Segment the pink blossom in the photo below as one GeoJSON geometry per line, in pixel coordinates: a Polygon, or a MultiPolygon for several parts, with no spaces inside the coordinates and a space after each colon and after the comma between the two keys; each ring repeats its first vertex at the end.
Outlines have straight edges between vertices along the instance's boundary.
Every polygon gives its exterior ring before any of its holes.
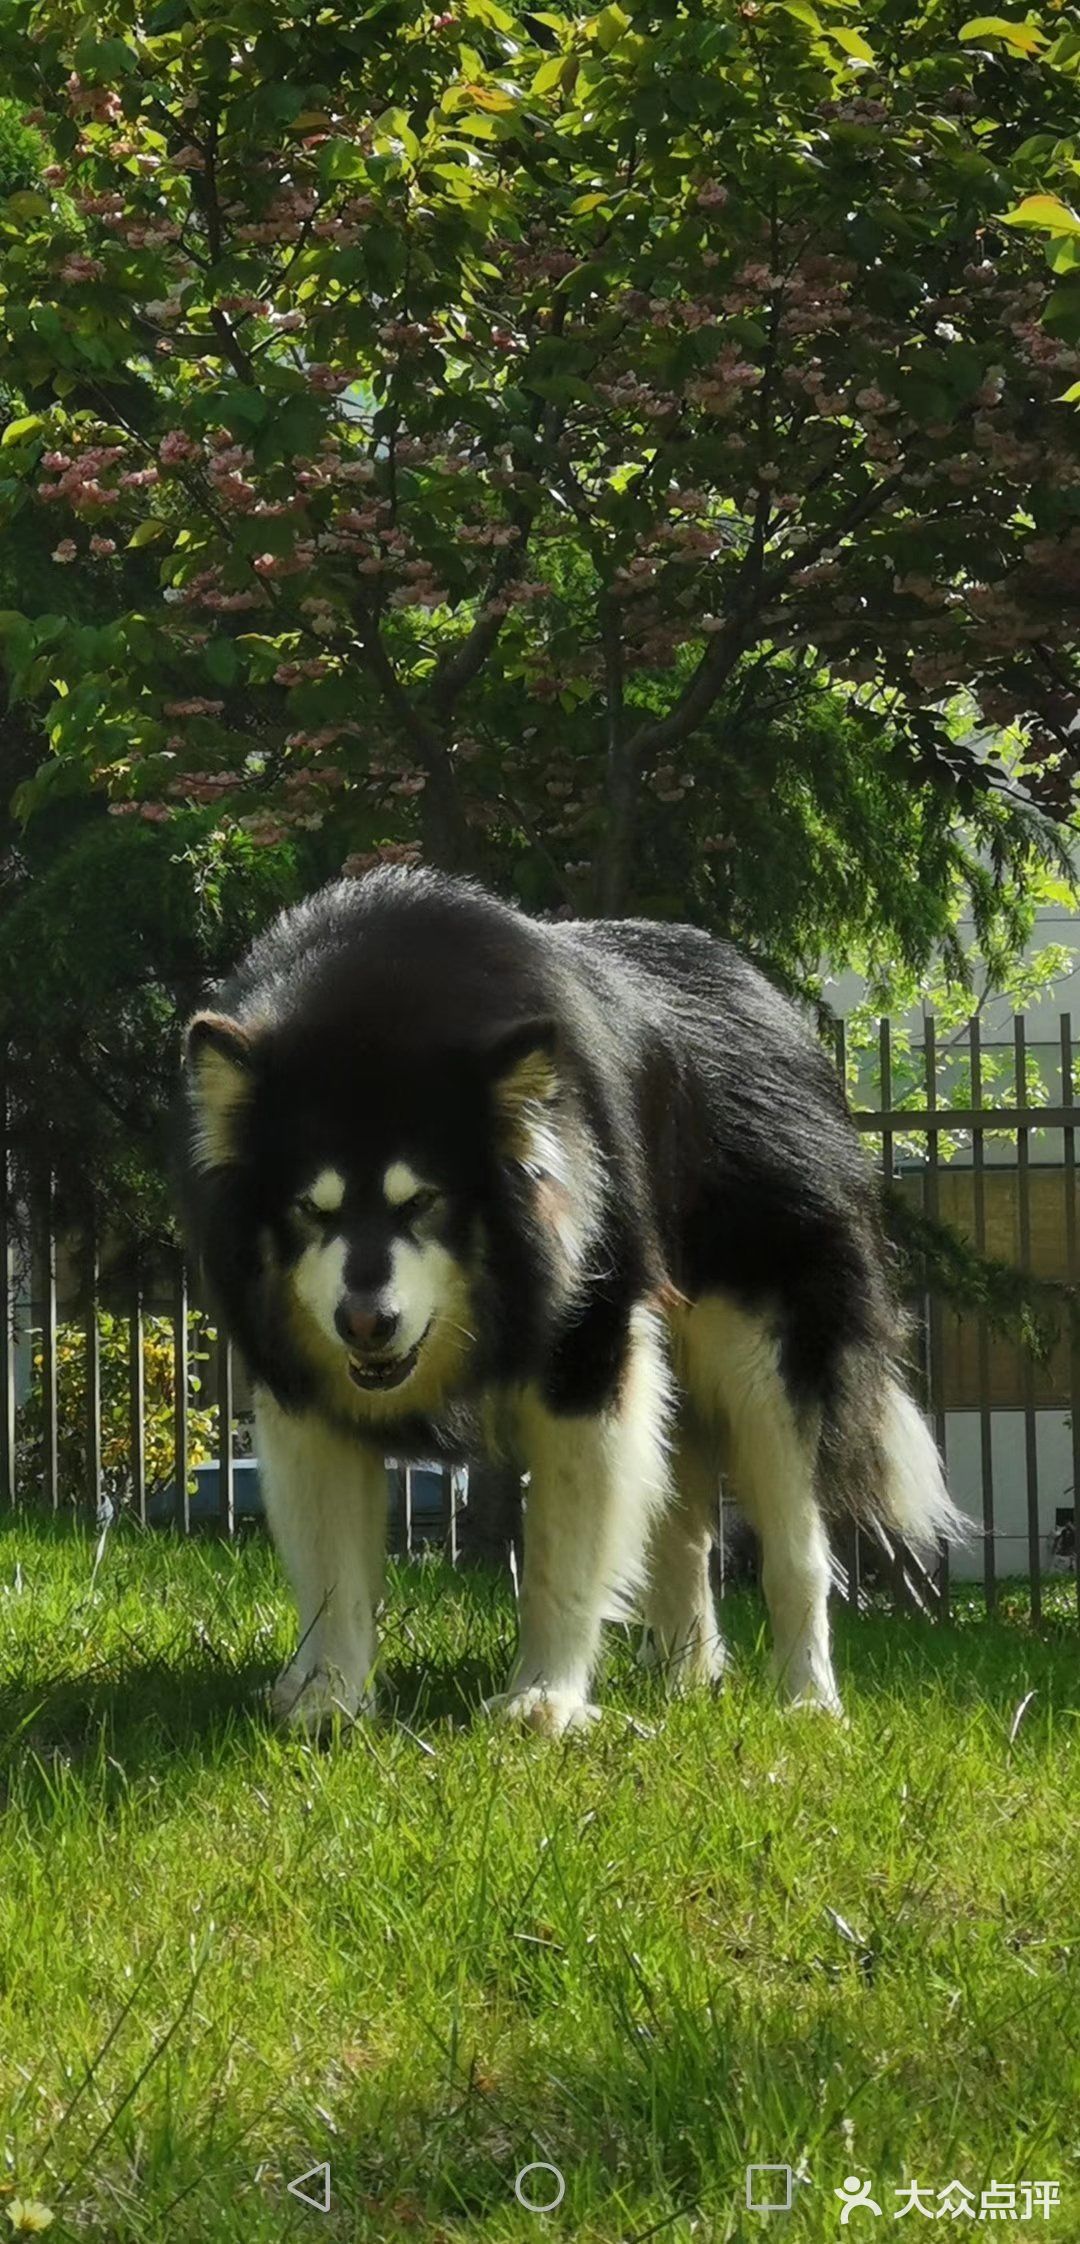
{"type": "Polygon", "coordinates": [[[100,259],[75,253],[66,258],[60,268],[59,275],[60,280],[67,283],[75,283],[100,280],[106,270],[100,259]]]}
{"type": "Polygon", "coordinates": [[[181,429],[175,429],[166,433],[160,441],[158,449],[162,465],[169,467],[185,463],[201,456],[201,448],[181,429]]]}
{"type": "Polygon", "coordinates": [[[66,89],[73,114],[82,115],[94,122],[118,122],[122,115],[122,106],[118,95],[113,91],[100,87],[88,87],[77,72],[72,72],[66,83],[66,89]]]}
{"type": "Polygon", "coordinates": [[[304,569],[307,565],[306,557],[298,551],[290,555],[275,555],[271,553],[265,553],[255,557],[252,565],[258,575],[265,578],[279,578],[296,573],[304,569]]]}
{"type": "Polygon", "coordinates": [[[51,556],[54,561],[61,564],[69,564],[77,558],[77,547],[74,540],[66,538],[60,541],[51,556]]]}
{"type": "Polygon", "coordinates": [[[218,716],[223,712],[224,704],[222,700],[196,696],[180,701],[176,701],[163,704],[163,714],[172,717],[201,716],[218,716]]]}
{"type": "Polygon", "coordinates": [[[287,828],[280,818],[276,819],[269,813],[260,812],[242,815],[237,821],[238,826],[247,832],[251,840],[261,845],[272,845],[287,839],[287,828]]]}
{"type": "Polygon", "coordinates": [[[91,536],[89,549],[94,558],[105,558],[112,557],[116,551],[116,544],[114,540],[95,533],[91,536]]]}
{"type": "Polygon", "coordinates": [[[419,846],[399,843],[385,843],[368,852],[356,853],[346,858],[342,866],[342,873],[347,876],[358,876],[382,864],[395,864],[403,866],[413,866],[421,863],[422,853],[419,846]]]}

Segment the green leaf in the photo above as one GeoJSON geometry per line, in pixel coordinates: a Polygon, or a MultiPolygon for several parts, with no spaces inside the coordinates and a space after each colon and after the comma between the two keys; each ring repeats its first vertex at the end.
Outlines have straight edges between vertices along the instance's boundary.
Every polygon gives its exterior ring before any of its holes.
{"type": "Polygon", "coordinates": [[[603,52],[607,53],[613,50],[630,26],[630,19],[619,6],[612,4],[603,9],[591,26],[597,41],[603,52]]]}
{"type": "Polygon", "coordinates": [[[1061,393],[1056,401],[1070,403],[1080,402],[1080,380],[1070,385],[1065,392],[1061,393]]]}
{"type": "Polygon", "coordinates": [[[340,138],[328,142],[319,150],[318,169],[321,180],[325,183],[340,181],[366,176],[367,162],[360,150],[347,139],[340,138]]]}
{"type": "Polygon", "coordinates": [[[7,424],[0,439],[0,447],[6,448],[42,432],[46,424],[40,415],[28,415],[11,421],[7,424]]]}
{"type": "Polygon", "coordinates": [[[540,96],[548,92],[561,82],[566,60],[565,56],[560,55],[546,59],[540,66],[532,82],[531,90],[534,95],[540,96]]]}
{"type": "Polygon", "coordinates": [[[1025,228],[1057,234],[1080,233],[1080,217],[1053,195],[1040,194],[1027,197],[1012,211],[1006,214],[1000,222],[1018,228],[1025,228]]]}
{"type": "Polygon", "coordinates": [[[23,190],[8,196],[4,203],[5,214],[20,221],[47,216],[50,210],[49,200],[40,193],[32,190],[23,190]]]}
{"type": "Polygon", "coordinates": [[[807,0],[779,0],[783,10],[797,20],[803,22],[817,35],[822,35],[823,29],[820,17],[807,0]]]}
{"type": "Polygon", "coordinates": [[[1031,54],[1046,43],[1045,38],[1036,25],[1028,21],[1017,22],[995,17],[985,17],[971,20],[960,29],[961,40],[972,40],[990,37],[1002,39],[1018,53],[1031,54]]]}
{"type": "Polygon", "coordinates": [[[151,517],[138,524],[128,542],[128,550],[136,550],[148,545],[166,534],[166,524],[159,518],[151,517]]]}
{"type": "Polygon", "coordinates": [[[861,33],[851,30],[844,26],[828,26],[826,35],[842,48],[851,58],[869,65],[875,63],[873,51],[861,33]]]}
{"type": "Polygon", "coordinates": [[[221,637],[210,640],[203,652],[204,666],[213,682],[228,687],[235,679],[238,671],[239,661],[236,646],[231,638],[221,637]]]}

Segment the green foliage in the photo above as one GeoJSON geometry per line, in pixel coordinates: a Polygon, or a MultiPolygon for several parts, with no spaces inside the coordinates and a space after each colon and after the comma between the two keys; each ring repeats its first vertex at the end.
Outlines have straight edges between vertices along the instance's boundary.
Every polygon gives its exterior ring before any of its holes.
{"type": "Polygon", "coordinates": [[[90,1182],[96,1185],[102,1223],[148,1244],[171,1236],[167,1125],[178,1066],[178,1020],[197,1007],[207,979],[222,974],[275,910],[299,893],[292,845],[257,848],[242,829],[219,831],[209,813],[188,810],[167,833],[160,824],[125,828],[102,815],[99,804],[56,804],[30,837],[29,861],[9,877],[0,925],[0,1023],[10,1048],[14,1171],[25,1194],[41,1206],[50,1171],[55,1176],[57,1224],[82,1228],[90,1182]]]}
{"type": "Polygon", "coordinates": [[[1008,24],[868,0],[859,21],[833,4],[529,10],[478,0],[436,16],[413,0],[295,14],[262,0],[86,18],[64,0],[5,0],[0,53],[27,165],[0,198],[0,655],[10,695],[12,821],[3,868],[0,1005],[28,1089],[16,1123],[18,1160],[57,1162],[73,1209],[87,1171],[103,1179],[113,1212],[146,1201],[163,1229],[160,1120],[175,1055],[173,1021],[274,905],[342,867],[422,854],[478,871],[541,910],[624,909],[691,916],[751,944],[796,987],[812,988],[820,957],[866,961],[876,979],[960,970],[954,920],[967,901],[997,981],[1022,945],[1053,844],[1030,808],[1071,815],[1080,493],[1080,424],[1058,402],[1080,359],[1070,208],[1080,127],[1072,10],[1008,24]]]}
{"type": "MultiPolygon", "coordinates": [[[[8,427],[0,506],[48,516],[81,573],[111,586],[112,615],[99,626],[15,606],[3,634],[12,695],[38,713],[49,755],[18,801],[25,820],[66,785],[106,791],[114,811],[166,818],[183,799],[209,801],[259,839],[332,827],[339,857],[421,846],[448,861],[559,867],[568,908],[626,903],[636,892],[635,848],[687,765],[708,797],[708,722],[748,660],[785,673],[786,650],[812,651],[822,678],[867,685],[916,786],[935,783],[970,811],[1003,774],[946,732],[942,700],[962,686],[991,727],[1024,719],[1027,790],[1059,817],[1071,806],[1069,718],[1077,702],[1067,628],[1080,512],[1080,435],[1055,402],[1078,357],[1070,237],[1054,236],[1052,270],[1021,207],[1070,186],[1079,115],[1068,10],[1018,33],[870,0],[858,26],[834,8],[573,9],[551,18],[475,5],[435,18],[415,3],[294,18],[263,3],[180,22],[118,14],[91,29],[59,0],[41,0],[28,42],[15,6],[0,24],[0,59],[45,123],[57,164],[0,210],[0,375],[23,401],[8,427]],[[526,801],[501,758],[528,744],[526,801]],[[1054,134],[1031,129],[1049,85],[1057,108],[1054,134]]],[[[707,831],[724,837],[731,804],[717,793],[707,831]]]]}
{"type": "Polygon", "coordinates": [[[926,1214],[896,1189],[886,1192],[886,1214],[890,1236],[898,1252],[897,1276],[902,1290],[915,1298],[930,1284],[936,1294],[958,1311],[985,1316],[988,1330],[1015,1340],[1037,1360],[1045,1361],[1064,1333],[1080,1343],[1080,1286],[1063,1281],[1039,1278],[997,1258],[981,1254],[955,1230],[926,1214]]]}
{"type": "Polygon", "coordinates": [[[30,189],[39,183],[48,154],[40,134],[22,121],[23,104],[9,98],[0,98],[0,197],[6,198],[30,189]]]}
{"type": "MultiPolygon", "coordinates": [[[[130,1321],[105,1310],[98,1314],[100,1365],[101,1491],[117,1507],[131,1499],[131,1381],[132,1345],[130,1321]]],[[[152,1501],[175,1477],[174,1419],[176,1392],[172,1320],[148,1315],[143,1320],[142,1361],[145,1399],[143,1417],[147,1502],[152,1501]]],[[[63,1505],[79,1502],[86,1490],[88,1403],[86,1336],[81,1323],[60,1323],[56,1348],[58,1484],[63,1505]]],[[[44,1360],[40,1340],[33,1353],[34,1384],[19,1414],[16,1470],[19,1489],[42,1492],[45,1485],[46,1425],[42,1376],[44,1360]]],[[[216,1411],[191,1400],[188,1417],[190,1466],[216,1454],[216,1411]]],[[[206,1363],[214,1331],[194,1312],[188,1319],[192,1398],[203,1384],[196,1367],[206,1363]]]]}

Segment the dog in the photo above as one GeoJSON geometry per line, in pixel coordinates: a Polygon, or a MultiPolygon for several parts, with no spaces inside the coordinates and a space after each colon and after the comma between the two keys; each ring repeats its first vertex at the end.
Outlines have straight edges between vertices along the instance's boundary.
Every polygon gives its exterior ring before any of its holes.
{"type": "Polygon", "coordinates": [[[725,1667],[707,1571],[722,1474],[759,1535],[777,1686],[792,1702],[840,1712],[828,1628],[829,1518],[877,1521],[917,1545],[962,1532],[931,1437],[897,1367],[903,1325],[890,1291],[875,1185],[830,1062],[797,1010],[739,950],[692,927],[633,920],[537,921],[462,878],[394,868],[336,882],[279,915],[186,1029],[178,1116],[182,1218],[222,1319],[249,1368],[266,1513],[298,1605],[299,1645],[273,1693],[277,1716],[311,1733],[371,1705],[385,1536],[385,1457],[511,1458],[528,1478],[518,1649],[501,1710],[551,1736],[589,1724],[603,1619],[638,1608],[672,1689],[715,1683],[725,1667]]]}

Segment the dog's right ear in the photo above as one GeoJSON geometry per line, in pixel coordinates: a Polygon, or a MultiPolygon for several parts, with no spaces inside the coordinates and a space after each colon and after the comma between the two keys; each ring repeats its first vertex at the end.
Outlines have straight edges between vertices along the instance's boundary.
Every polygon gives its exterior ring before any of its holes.
{"type": "Polygon", "coordinates": [[[559,1095],[558,1031],[554,1020],[539,1018],[516,1024],[513,1028],[497,1033],[484,1052],[484,1067],[491,1087],[500,1141],[504,1151],[523,1158],[530,1151],[537,1118],[559,1095]]]}
{"type": "Polygon", "coordinates": [[[184,1066],[191,1090],[194,1124],[191,1153],[197,1169],[206,1170],[229,1166],[238,1159],[235,1125],[253,1090],[257,1051],[250,1031],[238,1021],[213,1011],[200,1011],[188,1022],[184,1038],[184,1066]]]}

